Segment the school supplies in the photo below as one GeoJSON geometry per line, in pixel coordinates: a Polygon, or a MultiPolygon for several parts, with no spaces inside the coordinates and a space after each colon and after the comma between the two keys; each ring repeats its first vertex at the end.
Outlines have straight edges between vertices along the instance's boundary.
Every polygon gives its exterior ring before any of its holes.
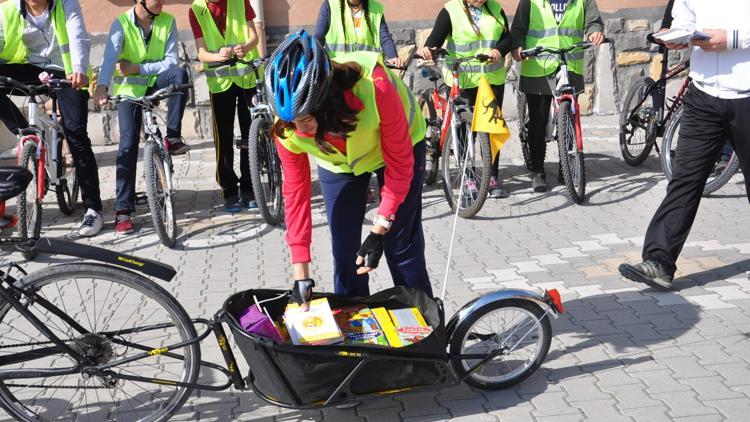
{"type": "Polygon", "coordinates": [[[334,319],[330,306],[326,297],[308,302],[310,309],[306,311],[296,303],[289,303],[284,314],[284,323],[287,329],[293,344],[298,345],[327,345],[336,343],[343,340],[344,336],[334,319]]]}

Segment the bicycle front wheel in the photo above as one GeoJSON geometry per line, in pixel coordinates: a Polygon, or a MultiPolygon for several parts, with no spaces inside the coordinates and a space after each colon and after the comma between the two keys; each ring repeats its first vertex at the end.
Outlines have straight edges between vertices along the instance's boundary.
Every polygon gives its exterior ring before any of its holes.
{"type": "Polygon", "coordinates": [[[420,98],[420,108],[426,121],[427,135],[425,139],[426,145],[426,153],[425,172],[424,185],[431,185],[436,182],[439,171],[440,148],[439,144],[441,131],[440,123],[438,120],[436,111],[430,93],[425,93],[420,98]]]}
{"type": "Polygon", "coordinates": [[[442,166],[443,172],[443,185],[445,197],[451,209],[455,212],[457,206],[459,216],[470,219],[480,211],[486,199],[489,187],[491,160],[491,149],[488,135],[484,133],[471,131],[472,112],[464,110],[459,113],[459,123],[456,129],[457,139],[447,138],[443,148],[442,166]]]}
{"type": "Polygon", "coordinates": [[[274,141],[269,135],[269,124],[264,117],[257,117],[251,124],[249,136],[249,163],[252,185],[259,212],[268,225],[276,225],[280,223],[283,217],[282,174],[282,170],[274,141]]]}
{"type": "Polygon", "coordinates": [[[577,145],[574,116],[572,111],[570,102],[565,101],[560,104],[557,117],[557,138],[559,153],[560,166],[567,192],[575,204],[581,204],[585,198],[586,181],[585,177],[584,156],[583,151],[579,150],[577,145]]]}
{"type": "Polygon", "coordinates": [[[528,136],[528,128],[529,118],[527,108],[526,94],[517,91],[516,95],[518,119],[518,132],[520,143],[521,143],[522,153],[526,170],[530,171],[534,168],[531,162],[531,155],[528,136]]]}
{"type": "Polygon", "coordinates": [[[173,199],[173,195],[169,187],[170,172],[161,149],[155,142],[146,142],[144,153],[144,163],[147,201],[151,212],[152,222],[160,240],[164,245],[171,248],[176,242],[176,228],[173,199]]]}
{"type": "MultiPolygon", "coordinates": [[[[19,166],[27,168],[33,174],[33,178],[25,190],[18,195],[17,200],[17,211],[19,222],[19,236],[25,239],[37,239],[40,237],[42,217],[42,193],[39,189],[39,162],[36,156],[37,143],[29,141],[24,144],[20,158],[19,166]]],[[[29,260],[34,258],[38,254],[34,250],[22,252],[22,255],[29,260]]]]}
{"type": "MultiPolygon", "coordinates": [[[[667,180],[671,181],[676,160],[679,137],[680,125],[684,112],[683,108],[680,108],[671,119],[666,129],[662,144],[661,164],[667,180]]],[[[739,167],[739,160],[734,151],[728,154],[722,152],[716,160],[712,169],[707,179],[702,195],[707,196],[716,191],[726,184],[737,171],[739,167]]]]}
{"type": "Polygon", "coordinates": [[[620,118],[620,125],[619,142],[621,154],[624,160],[628,165],[637,166],[645,161],[654,145],[655,139],[656,112],[653,99],[654,91],[649,91],[655,83],[650,77],[644,77],[634,82],[625,98],[620,118]]]}
{"type": "Polygon", "coordinates": [[[58,136],[56,158],[58,169],[58,184],[55,188],[55,192],[59,209],[65,215],[70,215],[74,213],[77,199],[79,192],[79,185],[74,165],[74,161],[67,141],[60,133],[58,136]]]}
{"type": "MultiPolygon", "coordinates": [[[[85,364],[81,371],[70,375],[52,376],[40,374],[38,378],[6,379],[0,381],[0,404],[11,416],[24,421],[164,421],[179,410],[191,393],[191,389],[175,386],[174,382],[195,383],[199,372],[200,351],[198,343],[179,348],[170,349],[168,353],[151,353],[145,358],[125,362],[130,358],[141,353],[165,348],[197,338],[194,327],[181,305],[166,291],[141,275],[119,268],[97,264],[66,264],[45,268],[22,278],[15,284],[28,292],[21,297],[28,310],[69,347],[89,360],[94,366],[124,362],[110,368],[111,374],[97,373],[87,377],[81,374],[89,365],[85,364]],[[152,382],[123,379],[118,375],[142,377],[152,382]],[[30,292],[35,293],[34,300],[29,299],[30,292]]],[[[0,302],[0,362],[4,362],[3,370],[26,369],[60,369],[76,366],[76,361],[54,344],[7,302],[0,302]]]]}

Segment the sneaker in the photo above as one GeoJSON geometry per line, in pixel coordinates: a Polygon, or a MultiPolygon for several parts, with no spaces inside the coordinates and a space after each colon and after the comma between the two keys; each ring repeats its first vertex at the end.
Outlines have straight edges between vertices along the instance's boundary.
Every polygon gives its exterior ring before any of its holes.
{"type": "Polygon", "coordinates": [[[129,214],[121,213],[123,214],[116,214],[115,219],[115,233],[118,235],[128,235],[134,233],[135,229],[129,214]]]}
{"type": "Polygon", "coordinates": [[[490,190],[489,197],[492,198],[507,198],[510,196],[510,192],[502,186],[502,185],[495,176],[491,176],[489,183],[489,192],[490,190]]]}
{"type": "Polygon", "coordinates": [[[532,173],[532,188],[534,192],[545,192],[549,190],[544,173],[532,173]]]}
{"type": "Polygon", "coordinates": [[[254,194],[249,192],[241,192],[240,194],[239,201],[240,205],[244,208],[251,209],[258,209],[257,203],[254,199],[254,194]]]}
{"type": "Polygon", "coordinates": [[[80,236],[86,237],[90,237],[94,236],[100,232],[103,226],[103,219],[101,213],[95,210],[91,209],[87,209],[82,222],[80,226],[78,231],[80,236]]]}
{"type": "Polygon", "coordinates": [[[171,138],[165,138],[165,146],[167,150],[170,155],[181,155],[186,153],[190,150],[190,146],[184,142],[183,138],[179,137],[175,137],[171,138]]]}
{"type": "Polygon", "coordinates": [[[234,196],[226,198],[225,197],[224,205],[225,211],[226,211],[230,213],[237,213],[241,211],[242,207],[239,201],[238,197],[234,196]]]}
{"type": "Polygon", "coordinates": [[[646,260],[636,265],[622,264],[618,267],[619,272],[626,278],[632,281],[646,284],[654,288],[662,290],[668,290],[672,289],[672,285],[673,276],[664,268],[663,264],[653,260],[646,260]]]}
{"type": "Polygon", "coordinates": [[[249,148],[249,140],[238,137],[236,138],[235,139],[235,144],[237,149],[245,150],[249,148]]]}
{"type": "Polygon", "coordinates": [[[478,195],[478,191],[476,181],[472,178],[465,178],[461,202],[461,207],[466,208],[470,207],[476,199],[478,195]]]}

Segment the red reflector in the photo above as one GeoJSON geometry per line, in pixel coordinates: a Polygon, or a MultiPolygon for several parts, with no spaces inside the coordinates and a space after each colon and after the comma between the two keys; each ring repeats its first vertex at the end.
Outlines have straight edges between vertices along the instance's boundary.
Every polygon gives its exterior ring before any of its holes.
{"type": "Polygon", "coordinates": [[[560,314],[564,313],[564,308],[562,302],[561,297],[557,289],[549,289],[551,290],[546,290],[546,294],[555,310],[560,314]]]}

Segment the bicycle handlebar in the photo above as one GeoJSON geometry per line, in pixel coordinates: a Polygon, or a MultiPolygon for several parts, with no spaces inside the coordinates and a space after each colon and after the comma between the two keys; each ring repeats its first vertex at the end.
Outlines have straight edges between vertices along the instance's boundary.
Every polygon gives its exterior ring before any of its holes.
{"type": "MultiPolygon", "coordinates": [[[[478,54],[473,56],[459,57],[454,61],[457,63],[463,63],[474,60],[482,62],[486,62],[490,60],[490,56],[483,54],[478,54]]],[[[435,48],[433,51],[433,60],[437,61],[442,60],[444,61],[448,54],[448,50],[443,48],[435,48]]],[[[416,53],[411,56],[416,59],[425,59],[420,54],[416,53]]]]}
{"type": "MultiPolygon", "coordinates": [[[[564,48],[554,48],[542,46],[538,46],[527,50],[522,50],[520,54],[523,59],[537,56],[543,53],[550,53],[556,55],[562,55],[570,52],[577,49],[586,49],[595,45],[592,43],[587,41],[583,41],[564,48]]],[[[608,43],[612,41],[606,37],[602,43],[608,43]]]]}
{"type": "Polygon", "coordinates": [[[193,84],[172,84],[168,86],[160,89],[150,95],[138,98],[120,95],[108,97],[110,101],[116,104],[125,101],[135,103],[143,106],[150,107],[157,101],[168,98],[174,95],[181,95],[187,90],[192,88],[193,84]]]}
{"type": "Polygon", "coordinates": [[[232,57],[231,59],[221,62],[212,63],[208,68],[212,69],[225,66],[230,66],[238,64],[243,64],[251,66],[255,68],[259,67],[271,57],[268,55],[264,57],[249,61],[236,57],[232,57]]]}
{"type": "Polygon", "coordinates": [[[0,85],[6,85],[21,90],[25,95],[29,96],[45,94],[52,91],[56,91],[71,86],[72,82],[68,80],[64,79],[45,78],[40,85],[33,85],[25,84],[12,78],[4,76],[0,76],[0,85]]]}

